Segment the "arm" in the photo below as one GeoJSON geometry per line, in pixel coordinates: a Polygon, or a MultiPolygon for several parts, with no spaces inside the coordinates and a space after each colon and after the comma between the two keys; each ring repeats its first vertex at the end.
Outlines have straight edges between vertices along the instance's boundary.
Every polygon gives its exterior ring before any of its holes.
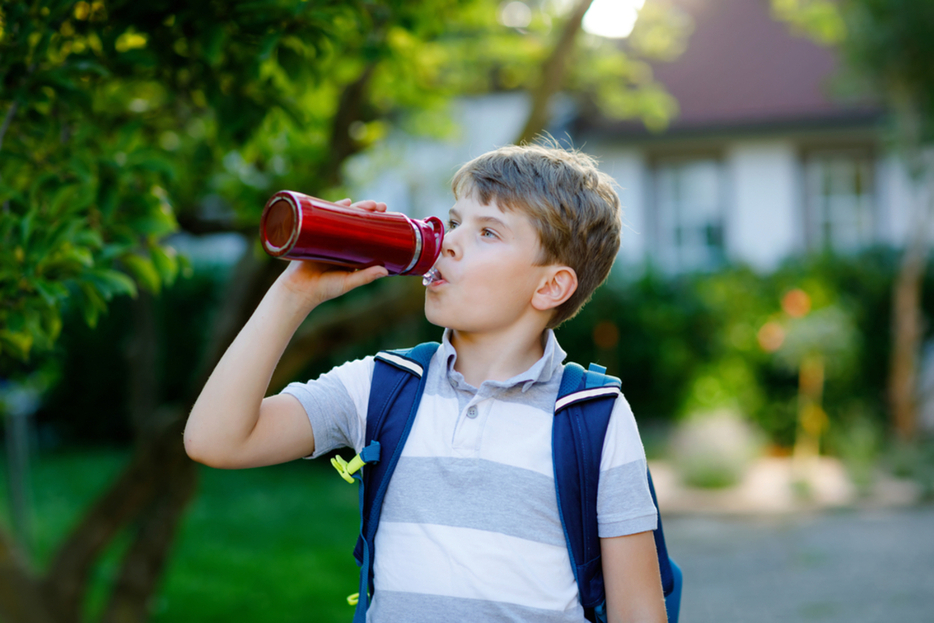
{"type": "MultiPolygon", "coordinates": [[[[285,395],[263,398],[274,370],[291,337],[308,314],[318,305],[387,274],[386,268],[376,266],[358,271],[350,271],[315,262],[293,261],[275,282],[215,368],[192,409],[183,435],[186,451],[193,460],[218,468],[243,468],[279,463],[310,455],[314,450],[314,435],[303,407],[293,396],[285,395]]],[[[385,211],[385,204],[369,201],[358,203],[355,207],[375,211],[385,211]]]]}
{"type": "Polygon", "coordinates": [[[601,539],[601,552],[605,586],[608,623],[659,623],[667,621],[667,617],[653,533],[649,531],[631,535],[601,539]]]}

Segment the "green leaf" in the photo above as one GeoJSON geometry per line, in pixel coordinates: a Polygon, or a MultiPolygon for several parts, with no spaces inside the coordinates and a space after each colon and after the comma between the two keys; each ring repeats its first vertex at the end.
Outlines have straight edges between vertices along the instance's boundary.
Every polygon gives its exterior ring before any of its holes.
{"type": "Polygon", "coordinates": [[[150,250],[150,257],[163,282],[169,285],[173,284],[177,276],[179,269],[176,252],[173,247],[162,247],[155,244],[150,250]]]}
{"type": "Polygon", "coordinates": [[[103,248],[104,244],[101,234],[97,231],[92,229],[82,229],[76,232],[72,240],[74,244],[95,249],[99,249],[103,248]]]}
{"type": "Polygon", "coordinates": [[[79,298],[83,316],[87,324],[92,328],[96,327],[97,321],[101,312],[106,310],[106,303],[92,284],[88,282],[81,282],[79,286],[83,296],[79,298]]]}
{"type": "Polygon", "coordinates": [[[132,279],[124,273],[111,269],[95,269],[88,272],[89,279],[94,282],[105,299],[110,300],[113,296],[118,295],[127,294],[134,298],[136,297],[138,292],[136,285],[132,279]]]}
{"type": "Polygon", "coordinates": [[[108,77],[112,74],[105,67],[94,61],[85,59],[75,61],[67,63],[79,72],[84,73],[94,74],[100,77],[108,77]]]}
{"type": "Polygon", "coordinates": [[[0,330],[0,341],[3,345],[5,350],[9,351],[17,358],[24,361],[28,359],[33,343],[33,338],[30,333],[22,331],[15,332],[7,330],[0,330]]]}
{"type": "Polygon", "coordinates": [[[146,150],[141,150],[127,156],[127,168],[136,169],[158,173],[162,173],[168,179],[173,181],[176,177],[176,173],[175,168],[169,160],[165,158],[153,155],[153,152],[146,150]]]}
{"type": "Polygon", "coordinates": [[[191,261],[186,255],[181,254],[176,256],[176,259],[179,265],[179,269],[181,274],[184,278],[191,278],[194,274],[194,269],[193,265],[191,261]]]}
{"type": "Polygon", "coordinates": [[[50,281],[43,279],[36,279],[32,284],[49,307],[55,307],[58,302],[65,299],[68,294],[67,290],[60,282],[50,281]]]}
{"type": "Polygon", "coordinates": [[[69,166],[70,172],[77,176],[86,185],[92,185],[94,181],[94,176],[89,166],[84,158],[73,157],[69,161],[69,166]]]}
{"type": "Polygon", "coordinates": [[[61,186],[56,190],[50,203],[50,210],[52,214],[57,215],[61,213],[64,207],[66,211],[70,211],[72,201],[77,193],[77,188],[75,184],[66,184],[61,186]]]}
{"type": "Polygon", "coordinates": [[[76,273],[86,268],[91,268],[94,264],[94,259],[89,249],[81,247],[75,247],[70,244],[60,245],[58,250],[54,253],[42,255],[36,266],[36,274],[45,275],[56,270],[62,274],[69,275],[76,273]]]}
{"type": "Polygon", "coordinates": [[[129,254],[121,258],[121,260],[143,288],[154,293],[158,293],[161,288],[161,283],[160,276],[151,259],[145,258],[139,255],[129,254]]]}
{"type": "Polygon", "coordinates": [[[164,211],[160,209],[150,211],[147,215],[130,220],[128,224],[136,233],[148,236],[159,237],[176,232],[178,226],[173,214],[164,211]]]}
{"type": "Polygon", "coordinates": [[[22,219],[20,223],[20,232],[21,244],[25,247],[27,246],[33,230],[33,222],[38,211],[35,202],[30,208],[27,213],[22,219]]]}

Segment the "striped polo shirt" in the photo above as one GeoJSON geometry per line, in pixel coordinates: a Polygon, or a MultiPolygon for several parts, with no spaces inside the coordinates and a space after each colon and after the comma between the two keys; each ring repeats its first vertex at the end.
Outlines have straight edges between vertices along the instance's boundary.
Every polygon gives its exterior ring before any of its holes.
{"type": "MultiPolygon", "coordinates": [[[[387,490],[375,543],[374,592],[367,619],[371,623],[423,622],[468,620],[579,623],[585,621],[557,508],[551,449],[553,411],[562,376],[565,353],[549,329],[543,357],[525,372],[505,381],[484,381],[479,388],[469,385],[454,367],[457,356],[447,331],[428,368],[425,391],[413,426],[387,490]]],[[[599,536],[614,537],[656,529],[657,516],[647,485],[645,455],[631,409],[622,395],[614,406],[602,454],[598,495],[599,536]]],[[[374,359],[369,357],[341,365],[313,381],[291,384],[282,392],[296,397],[304,406],[315,434],[315,457],[342,446],[362,450],[374,359]]]]}

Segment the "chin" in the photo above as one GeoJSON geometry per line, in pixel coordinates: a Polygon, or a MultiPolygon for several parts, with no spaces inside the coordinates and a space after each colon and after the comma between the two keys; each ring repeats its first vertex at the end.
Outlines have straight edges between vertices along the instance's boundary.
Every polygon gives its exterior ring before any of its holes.
{"type": "Polygon", "coordinates": [[[439,313],[435,308],[434,310],[432,304],[428,301],[426,301],[425,308],[425,316],[429,323],[444,328],[450,328],[450,325],[447,323],[443,313],[439,313]]]}

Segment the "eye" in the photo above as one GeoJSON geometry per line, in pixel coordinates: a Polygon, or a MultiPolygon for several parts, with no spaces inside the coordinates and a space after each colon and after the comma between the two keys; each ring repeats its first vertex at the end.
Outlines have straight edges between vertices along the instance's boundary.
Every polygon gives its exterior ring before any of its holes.
{"type": "Polygon", "coordinates": [[[496,237],[496,233],[492,230],[487,228],[485,228],[481,231],[481,235],[484,237],[496,237]]]}
{"type": "Polygon", "coordinates": [[[458,225],[458,223],[457,222],[453,220],[449,220],[447,223],[447,230],[451,230],[455,229],[458,225]]]}

